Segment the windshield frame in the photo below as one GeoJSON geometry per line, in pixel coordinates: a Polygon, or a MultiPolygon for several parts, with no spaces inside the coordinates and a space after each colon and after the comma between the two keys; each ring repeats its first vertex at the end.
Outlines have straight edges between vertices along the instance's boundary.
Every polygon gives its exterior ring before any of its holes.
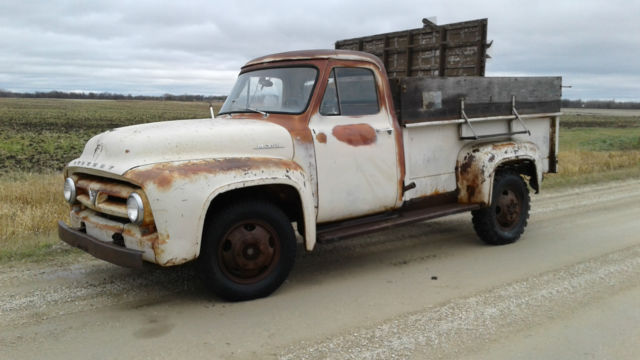
{"type": "MultiPolygon", "coordinates": [[[[298,115],[304,114],[308,109],[314,96],[320,74],[320,70],[317,66],[310,64],[289,64],[287,65],[273,66],[254,68],[244,69],[240,72],[232,89],[235,88],[239,78],[243,75],[248,73],[272,69],[295,68],[310,68],[315,70],[314,82],[309,94],[306,104],[301,109],[299,112],[283,111],[273,111],[266,109],[247,108],[243,109],[223,112],[222,109],[227,100],[225,100],[218,115],[241,113],[258,113],[257,109],[268,114],[275,114],[298,115]]],[[[228,100],[231,94],[227,95],[228,100]]]]}

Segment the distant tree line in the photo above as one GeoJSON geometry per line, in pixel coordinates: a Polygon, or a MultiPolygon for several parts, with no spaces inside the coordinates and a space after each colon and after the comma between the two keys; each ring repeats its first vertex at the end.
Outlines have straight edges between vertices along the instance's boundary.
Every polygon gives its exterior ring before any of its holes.
{"type": "Polygon", "coordinates": [[[583,108],[606,109],[640,109],[640,102],[620,102],[613,100],[587,100],[589,101],[563,99],[561,107],[566,108],[583,108]]]}
{"type": "Polygon", "coordinates": [[[35,98],[77,99],[121,100],[151,100],[174,101],[224,101],[227,96],[210,96],[185,94],[181,95],[165,94],[160,96],[138,95],[128,95],[106,92],[87,92],[73,92],[53,91],[43,92],[23,93],[8,91],[0,89],[0,97],[35,98]]]}
{"type": "MultiPolygon", "coordinates": [[[[212,96],[185,94],[181,95],[165,94],[159,96],[122,94],[106,92],[70,92],[56,91],[25,93],[14,92],[0,89],[0,97],[37,98],[81,99],[125,100],[150,100],[173,101],[203,101],[207,102],[216,101],[224,101],[227,96],[212,96]]],[[[613,100],[589,100],[585,101],[578,99],[579,100],[562,99],[561,106],[567,108],[586,108],[609,109],[640,109],[640,102],[621,102],[613,100]]]]}

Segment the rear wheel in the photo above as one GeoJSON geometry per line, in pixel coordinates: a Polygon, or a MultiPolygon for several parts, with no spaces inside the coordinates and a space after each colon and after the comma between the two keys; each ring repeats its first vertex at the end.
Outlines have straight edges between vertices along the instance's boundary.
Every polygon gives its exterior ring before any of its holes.
{"type": "Polygon", "coordinates": [[[207,284],[216,294],[225,299],[233,301],[246,300],[267,296],[277,289],[286,278],[294,263],[296,250],[296,238],[291,224],[285,214],[273,204],[263,201],[246,201],[234,204],[213,214],[205,231],[203,247],[199,259],[200,268],[207,284]]]}
{"type": "Polygon", "coordinates": [[[530,204],[529,191],[526,184],[520,175],[512,172],[499,172],[495,175],[491,206],[473,211],[472,213],[474,229],[478,235],[484,242],[494,245],[502,245],[512,243],[518,240],[526,227],[529,215],[530,204]]]}

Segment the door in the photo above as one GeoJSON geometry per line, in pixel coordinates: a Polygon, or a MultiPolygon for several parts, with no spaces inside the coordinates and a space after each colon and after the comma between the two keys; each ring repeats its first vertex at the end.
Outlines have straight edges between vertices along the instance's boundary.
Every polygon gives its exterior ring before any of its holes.
{"type": "Polygon", "coordinates": [[[399,188],[396,140],[390,117],[379,99],[379,80],[371,69],[351,67],[334,67],[330,74],[319,110],[310,120],[310,127],[313,133],[318,179],[318,222],[327,222],[385,211],[395,207],[399,188]]]}

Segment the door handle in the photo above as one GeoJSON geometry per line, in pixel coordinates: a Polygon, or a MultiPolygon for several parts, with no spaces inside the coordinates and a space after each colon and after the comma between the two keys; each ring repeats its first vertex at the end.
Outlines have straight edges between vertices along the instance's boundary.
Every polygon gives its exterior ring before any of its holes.
{"type": "Polygon", "coordinates": [[[375,129],[376,133],[382,134],[383,133],[392,134],[393,130],[392,128],[385,128],[381,129],[375,129]]]}

